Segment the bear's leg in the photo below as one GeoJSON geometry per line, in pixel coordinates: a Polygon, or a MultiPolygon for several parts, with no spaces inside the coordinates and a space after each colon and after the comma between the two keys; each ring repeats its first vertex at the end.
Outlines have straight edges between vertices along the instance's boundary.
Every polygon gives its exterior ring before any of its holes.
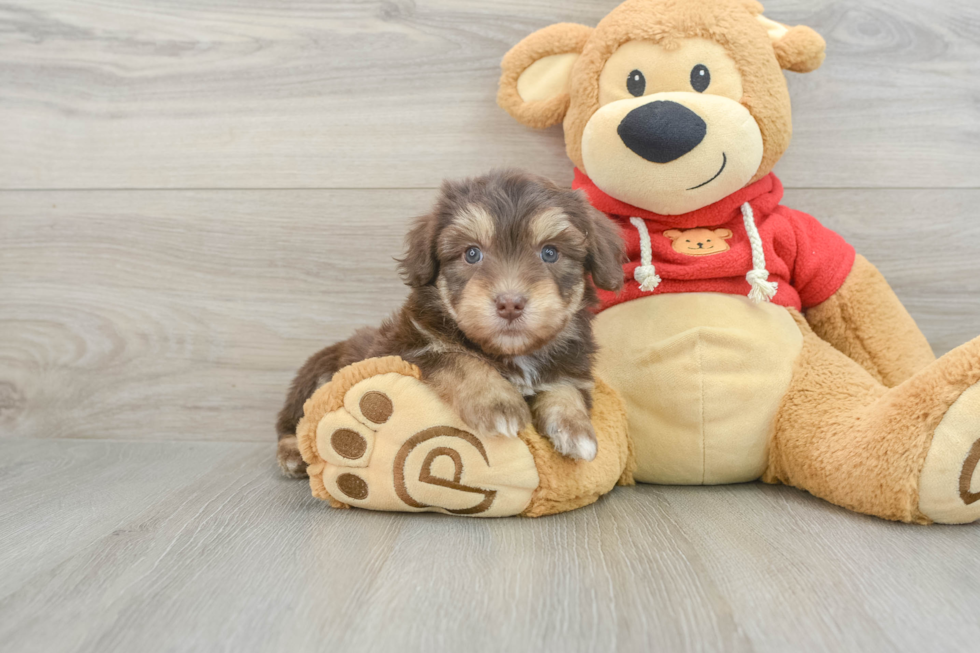
{"type": "Polygon", "coordinates": [[[779,411],[770,448],[769,464],[762,480],[793,485],[843,507],[892,520],[923,523],[964,523],[980,519],[980,338],[955,349],[898,386],[888,389],[870,376],[864,369],[815,335],[801,318],[797,316],[805,339],[791,386],[779,411]]]}

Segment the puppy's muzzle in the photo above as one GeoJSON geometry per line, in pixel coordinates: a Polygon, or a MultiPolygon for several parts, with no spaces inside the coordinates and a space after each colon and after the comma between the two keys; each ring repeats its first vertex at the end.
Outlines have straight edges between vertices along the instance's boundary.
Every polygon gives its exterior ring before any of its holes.
{"type": "Polygon", "coordinates": [[[648,103],[630,111],[619,124],[617,131],[624,144],[633,152],[644,159],[656,163],[668,163],[681,157],[694,149],[704,140],[707,130],[707,126],[703,119],[694,112],[681,104],[671,101],[662,100],[648,103]]]}

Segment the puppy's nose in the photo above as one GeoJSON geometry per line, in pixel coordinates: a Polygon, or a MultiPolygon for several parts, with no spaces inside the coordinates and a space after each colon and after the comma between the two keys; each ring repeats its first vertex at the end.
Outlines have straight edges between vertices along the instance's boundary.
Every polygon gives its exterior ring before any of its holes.
{"type": "Polygon", "coordinates": [[[499,317],[512,321],[520,317],[524,309],[527,300],[525,296],[512,294],[501,294],[496,297],[496,311],[499,317]]]}
{"type": "Polygon", "coordinates": [[[696,148],[704,139],[707,128],[706,123],[697,114],[680,104],[672,101],[654,101],[632,110],[623,119],[617,129],[619,136],[627,147],[642,158],[655,163],[668,163],[677,159],[696,148]]]}

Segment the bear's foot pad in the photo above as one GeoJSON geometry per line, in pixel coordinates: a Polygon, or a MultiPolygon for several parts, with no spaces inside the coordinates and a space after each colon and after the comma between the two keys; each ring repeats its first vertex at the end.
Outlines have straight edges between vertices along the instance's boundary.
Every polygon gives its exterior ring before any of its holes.
{"type": "Polygon", "coordinates": [[[483,517],[516,515],[527,509],[540,482],[532,453],[522,439],[499,436],[481,438],[468,431],[457,415],[446,406],[431,389],[420,381],[416,370],[396,358],[397,364],[377,366],[376,362],[391,359],[372,359],[373,369],[346,368],[307,401],[306,414],[298,430],[299,446],[307,463],[313,494],[340,507],[350,506],[375,510],[419,512],[430,511],[483,517]],[[375,373],[386,367],[395,371],[375,373]]]}
{"type": "Polygon", "coordinates": [[[935,431],[919,480],[919,510],[932,521],[940,523],[968,523],[980,519],[980,384],[975,384],[966,390],[952,405],[935,431]]]}

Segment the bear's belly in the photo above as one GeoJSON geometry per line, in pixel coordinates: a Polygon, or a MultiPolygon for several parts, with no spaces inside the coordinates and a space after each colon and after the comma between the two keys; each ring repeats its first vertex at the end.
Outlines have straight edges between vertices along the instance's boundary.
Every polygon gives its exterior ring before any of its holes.
{"type": "Polygon", "coordinates": [[[769,441],[777,411],[790,384],[794,363],[802,347],[802,335],[788,309],[770,304],[755,304],[743,297],[712,293],[685,293],[652,296],[613,306],[597,316],[595,331],[600,347],[597,374],[616,389],[626,402],[630,434],[635,446],[638,467],[634,478],[640,482],[667,484],[717,484],[750,481],[759,478],[766,467],[769,441]]]}

